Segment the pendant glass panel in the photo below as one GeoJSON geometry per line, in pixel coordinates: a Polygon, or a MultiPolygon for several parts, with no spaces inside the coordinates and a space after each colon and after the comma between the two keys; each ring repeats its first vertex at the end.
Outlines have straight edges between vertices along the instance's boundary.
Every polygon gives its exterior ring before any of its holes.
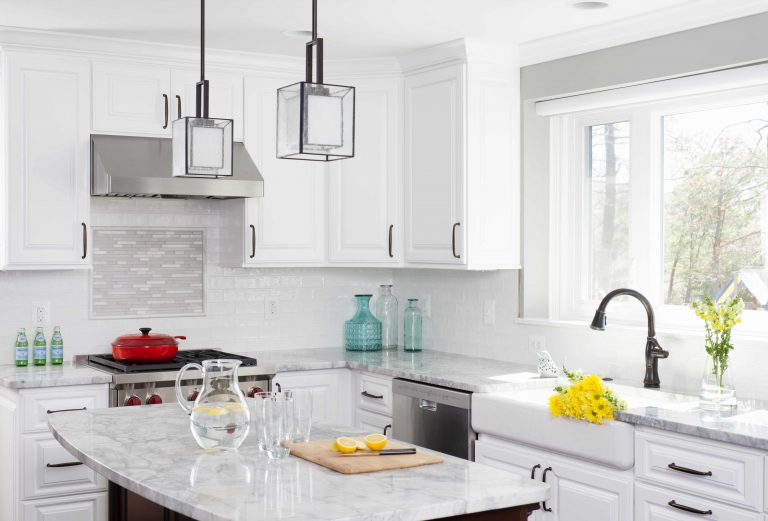
{"type": "Polygon", "coordinates": [[[278,89],[277,104],[277,158],[329,161],[354,157],[354,134],[355,92],[354,87],[314,83],[301,82],[278,89]]]}
{"type": "Polygon", "coordinates": [[[186,117],[174,121],[172,127],[173,149],[173,177],[213,177],[232,176],[233,136],[233,120],[229,119],[186,117]]]}

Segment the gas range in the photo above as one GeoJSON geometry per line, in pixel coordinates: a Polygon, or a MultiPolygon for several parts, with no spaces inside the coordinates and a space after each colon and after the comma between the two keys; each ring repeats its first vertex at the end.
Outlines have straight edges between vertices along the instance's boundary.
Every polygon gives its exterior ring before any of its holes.
{"type": "MultiPolygon", "coordinates": [[[[188,363],[200,363],[205,360],[226,358],[239,360],[243,363],[238,369],[240,388],[248,396],[258,392],[269,390],[275,373],[274,367],[259,364],[255,358],[228,353],[213,349],[200,350],[180,350],[175,358],[167,362],[131,364],[118,361],[110,354],[100,354],[88,355],[84,362],[91,368],[106,372],[112,375],[110,398],[110,407],[114,407],[168,403],[176,402],[175,387],[175,380],[179,370],[188,363]]],[[[186,372],[182,385],[182,393],[189,401],[194,400],[202,383],[202,376],[198,370],[192,368],[186,372]]]]}

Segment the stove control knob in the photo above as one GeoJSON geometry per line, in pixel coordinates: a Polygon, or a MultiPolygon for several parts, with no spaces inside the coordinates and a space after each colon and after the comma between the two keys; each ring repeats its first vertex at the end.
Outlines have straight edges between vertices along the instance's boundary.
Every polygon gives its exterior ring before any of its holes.
{"type": "Polygon", "coordinates": [[[128,397],[127,397],[124,402],[124,406],[138,406],[142,405],[141,399],[138,396],[132,395],[128,397]]]}
{"type": "Polygon", "coordinates": [[[147,405],[158,404],[162,404],[163,402],[161,397],[155,394],[153,394],[148,397],[146,401],[147,405]]]}
{"type": "Polygon", "coordinates": [[[256,394],[264,392],[264,391],[261,387],[255,386],[248,391],[247,396],[251,398],[255,397],[256,394]]]}
{"type": "Polygon", "coordinates": [[[196,400],[199,394],[199,390],[195,389],[187,396],[187,400],[192,402],[196,400]]]}

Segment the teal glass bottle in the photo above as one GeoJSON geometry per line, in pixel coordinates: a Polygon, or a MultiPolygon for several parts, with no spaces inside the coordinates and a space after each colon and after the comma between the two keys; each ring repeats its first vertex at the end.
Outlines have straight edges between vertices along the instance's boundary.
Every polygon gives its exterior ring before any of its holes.
{"type": "Polygon", "coordinates": [[[404,350],[408,352],[416,352],[422,350],[422,313],[418,306],[418,299],[408,299],[408,304],[404,311],[404,350]]]}
{"type": "Polygon", "coordinates": [[[359,294],[354,296],[356,297],[358,308],[353,318],[345,322],[344,336],[345,346],[348,351],[378,351],[382,349],[381,338],[381,321],[376,318],[371,312],[369,306],[372,294],[359,294]]]}

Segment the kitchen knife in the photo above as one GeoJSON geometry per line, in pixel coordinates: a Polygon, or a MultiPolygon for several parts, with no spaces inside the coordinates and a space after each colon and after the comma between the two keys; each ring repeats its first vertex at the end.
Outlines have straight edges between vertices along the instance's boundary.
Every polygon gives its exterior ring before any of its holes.
{"type": "Polygon", "coordinates": [[[416,448],[402,448],[398,449],[386,449],[378,451],[358,452],[347,454],[342,454],[342,456],[376,456],[399,455],[412,455],[416,454],[416,448]]]}

